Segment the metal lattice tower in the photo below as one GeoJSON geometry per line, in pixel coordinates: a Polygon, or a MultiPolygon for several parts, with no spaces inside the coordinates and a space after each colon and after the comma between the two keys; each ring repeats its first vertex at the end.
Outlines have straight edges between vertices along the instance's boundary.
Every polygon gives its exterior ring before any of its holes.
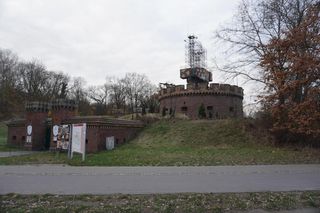
{"type": "Polygon", "coordinates": [[[206,49],[202,46],[201,42],[197,40],[197,37],[193,35],[189,35],[188,37],[188,41],[186,41],[186,44],[185,49],[186,49],[185,53],[185,57],[186,67],[189,68],[205,68],[207,67],[206,62],[206,49]]]}
{"type": "Polygon", "coordinates": [[[186,43],[185,48],[185,58],[186,66],[184,69],[180,69],[180,76],[182,79],[186,79],[188,83],[207,83],[211,81],[212,81],[212,76],[211,72],[206,69],[207,65],[206,64],[206,50],[202,45],[197,39],[197,37],[193,35],[189,35],[188,37],[188,41],[185,40],[186,43]]]}

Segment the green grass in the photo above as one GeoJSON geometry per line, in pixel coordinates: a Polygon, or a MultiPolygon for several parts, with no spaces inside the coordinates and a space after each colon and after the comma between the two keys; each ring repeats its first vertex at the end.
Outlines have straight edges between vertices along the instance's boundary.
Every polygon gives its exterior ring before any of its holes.
{"type": "Polygon", "coordinates": [[[57,153],[43,152],[25,156],[0,158],[0,164],[19,164],[42,163],[65,163],[73,165],[104,166],[182,166],[215,165],[243,165],[266,164],[286,164],[309,163],[320,163],[320,150],[307,148],[301,149],[286,147],[276,147],[270,144],[262,143],[264,139],[254,138],[246,131],[241,120],[201,121],[173,120],[169,121],[160,121],[147,127],[141,132],[137,138],[111,151],[104,151],[94,154],[88,154],[84,163],[79,156],[72,160],[68,160],[65,153],[55,154],[57,153]]]}
{"type": "Polygon", "coordinates": [[[174,194],[128,195],[124,194],[110,195],[52,195],[48,194],[42,195],[28,195],[10,194],[0,196],[1,204],[3,212],[198,212],[234,212],[259,209],[271,211],[278,210],[286,210],[306,208],[320,208],[320,191],[314,191],[312,192],[275,192],[253,193],[236,193],[206,194],[192,193],[174,194]]]}

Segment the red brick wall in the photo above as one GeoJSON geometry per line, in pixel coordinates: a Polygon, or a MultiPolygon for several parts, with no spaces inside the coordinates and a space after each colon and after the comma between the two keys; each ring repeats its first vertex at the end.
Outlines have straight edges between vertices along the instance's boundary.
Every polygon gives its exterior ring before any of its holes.
{"type": "Polygon", "coordinates": [[[122,127],[118,127],[104,128],[102,127],[99,132],[99,136],[98,147],[99,150],[105,150],[106,148],[106,137],[109,137],[114,136],[115,141],[115,146],[121,145],[134,137],[140,129],[138,128],[122,127]]]}
{"type": "Polygon", "coordinates": [[[207,118],[209,117],[209,112],[211,111],[212,119],[218,118],[237,117],[242,117],[243,115],[242,102],[242,98],[236,96],[216,95],[209,95],[206,94],[202,95],[198,95],[178,96],[168,97],[160,100],[160,111],[161,113],[164,106],[168,109],[167,114],[169,113],[169,108],[175,109],[175,113],[181,113],[185,114],[192,119],[198,119],[198,111],[201,104],[203,103],[206,110],[207,118]],[[187,112],[182,111],[182,107],[187,107],[187,112]],[[212,111],[206,108],[212,106],[212,111]]]}
{"type": "Polygon", "coordinates": [[[115,146],[122,144],[133,138],[141,128],[125,127],[111,127],[92,125],[88,125],[87,128],[87,133],[86,137],[87,141],[86,146],[86,152],[90,153],[99,151],[104,150],[106,150],[106,137],[114,136],[115,138],[115,146]]]}
{"type": "Polygon", "coordinates": [[[26,130],[28,125],[32,125],[32,143],[25,143],[25,147],[28,149],[35,150],[40,150],[45,148],[45,142],[46,126],[47,112],[28,112],[26,113],[26,117],[25,132],[26,130]]]}
{"type": "Polygon", "coordinates": [[[99,151],[98,150],[99,132],[99,127],[95,126],[93,126],[87,125],[86,140],[86,152],[90,153],[95,152],[99,151]]]}
{"type": "MultiPolygon", "coordinates": [[[[45,136],[46,124],[45,126],[46,113],[36,113],[34,112],[29,114],[26,123],[19,126],[15,125],[15,126],[12,125],[8,126],[8,138],[7,143],[17,146],[21,146],[31,150],[38,150],[44,148],[45,140],[45,136]],[[31,124],[33,128],[32,133],[32,143],[24,144],[27,136],[27,124],[31,124]]],[[[128,141],[134,137],[142,128],[126,127],[113,127],[109,126],[97,125],[91,125],[87,125],[86,142],[86,152],[91,153],[96,152],[102,150],[106,150],[106,137],[115,136],[115,146],[122,144],[128,141]]],[[[54,148],[57,146],[54,144],[54,148]]]]}
{"type": "Polygon", "coordinates": [[[24,146],[26,135],[26,129],[24,124],[20,126],[8,126],[7,142],[10,146],[11,145],[22,147],[24,146]]]}
{"type": "Polygon", "coordinates": [[[62,108],[57,110],[52,110],[51,117],[52,115],[52,120],[53,124],[61,124],[62,121],[72,117],[75,116],[75,112],[74,110],[64,109],[66,108],[62,108]]]}

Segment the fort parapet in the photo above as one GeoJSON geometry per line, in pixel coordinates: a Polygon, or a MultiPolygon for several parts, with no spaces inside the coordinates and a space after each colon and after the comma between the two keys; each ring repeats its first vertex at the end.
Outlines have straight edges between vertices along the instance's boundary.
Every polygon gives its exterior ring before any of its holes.
{"type": "Polygon", "coordinates": [[[48,112],[50,110],[51,106],[52,105],[48,102],[45,102],[36,101],[32,102],[27,102],[25,106],[26,112],[48,112]]]}
{"type": "Polygon", "coordinates": [[[210,84],[205,83],[188,83],[186,86],[182,85],[171,85],[165,88],[161,89],[158,96],[160,103],[160,109],[163,115],[173,115],[177,113],[185,114],[192,119],[199,119],[199,109],[203,104],[205,116],[208,119],[218,119],[229,118],[242,117],[243,113],[242,105],[243,95],[243,88],[234,85],[213,83],[210,84]]]}
{"type": "Polygon", "coordinates": [[[167,88],[161,89],[159,95],[159,99],[160,101],[165,98],[173,96],[180,96],[199,95],[219,95],[232,96],[236,96],[242,99],[243,97],[243,89],[240,87],[234,85],[224,84],[213,83],[209,84],[209,86],[205,83],[203,84],[187,84],[187,86],[185,89],[185,85],[175,85],[171,87],[167,88]]]}

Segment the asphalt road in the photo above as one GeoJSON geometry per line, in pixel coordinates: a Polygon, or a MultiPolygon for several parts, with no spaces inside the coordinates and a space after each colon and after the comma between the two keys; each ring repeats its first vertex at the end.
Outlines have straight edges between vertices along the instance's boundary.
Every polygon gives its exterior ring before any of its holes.
{"type": "Polygon", "coordinates": [[[199,167],[74,167],[59,165],[41,165],[37,166],[0,166],[0,194],[12,193],[31,194],[42,194],[46,193],[57,194],[110,194],[117,193],[136,194],[194,192],[201,193],[244,192],[281,191],[320,190],[320,165],[273,165],[251,166],[221,166],[199,167]]]}

